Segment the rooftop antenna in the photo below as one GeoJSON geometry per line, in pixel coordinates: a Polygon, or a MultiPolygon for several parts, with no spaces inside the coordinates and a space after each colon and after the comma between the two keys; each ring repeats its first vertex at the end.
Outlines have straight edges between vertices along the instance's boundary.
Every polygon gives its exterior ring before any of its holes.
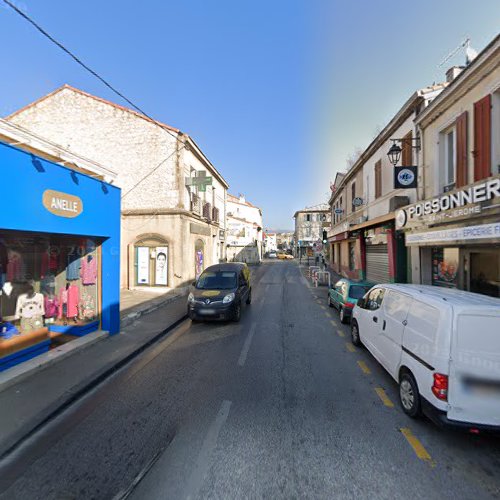
{"type": "Polygon", "coordinates": [[[466,58],[465,65],[469,64],[474,60],[477,55],[477,51],[473,49],[470,45],[470,39],[468,36],[463,42],[446,56],[438,66],[440,68],[443,66],[452,58],[459,52],[464,49],[466,58]]]}

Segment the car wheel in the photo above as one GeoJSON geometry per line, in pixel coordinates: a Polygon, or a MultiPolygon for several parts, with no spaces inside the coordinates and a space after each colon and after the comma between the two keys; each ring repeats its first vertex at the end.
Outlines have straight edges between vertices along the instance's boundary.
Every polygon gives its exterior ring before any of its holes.
{"type": "Polygon", "coordinates": [[[399,389],[400,403],[403,410],[409,417],[415,418],[419,416],[421,412],[421,402],[417,384],[413,376],[408,371],[400,377],[399,389]]]}
{"type": "Polygon", "coordinates": [[[344,309],[341,305],[339,312],[339,315],[341,323],[346,324],[348,320],[348,318],[344,311],[344,309]]]}
{"type": "Polygon", "coordinates": [[[357,323],[357,321],[353,320],[351,324],[351,340],[353,345],[358,346],[358,347],[362,345],[362,343],[360,339],[359,331],[359,327],[357,323]]]}
{"type": "Polygon", "coordinates": [[[248,296],[246,300],[246,304],[249,305],[251,304],[252,298],[252,292],[250,289],[248,296]]]}
{"type": "Polygon", "coordinates": [[[237,304],[236,304],[233,315],[233,321],[235,322],[239,322],[241,318],[241,304],[239,303],[237,304]]]}

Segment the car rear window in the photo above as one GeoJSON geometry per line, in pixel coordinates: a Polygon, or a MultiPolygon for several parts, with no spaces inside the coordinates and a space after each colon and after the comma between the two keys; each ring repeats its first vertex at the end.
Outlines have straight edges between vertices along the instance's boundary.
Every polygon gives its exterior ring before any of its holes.
{"type": "Polygon", "coordinates": [[[370,289],[372,287],[368,286],[356,285],[351,285],[350,289],[349,290],[349,295],[351,298],[358,299],[362,298],[370,289]]]}

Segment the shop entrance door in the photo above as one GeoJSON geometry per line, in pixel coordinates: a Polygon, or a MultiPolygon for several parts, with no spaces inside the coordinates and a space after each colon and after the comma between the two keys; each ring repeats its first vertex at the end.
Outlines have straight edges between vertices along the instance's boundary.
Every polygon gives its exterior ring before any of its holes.
{"type": "Polygon", "coordinates": [[[489,250],[485,250],[471,251],[469,255],[470,269],[470,291],[495,297],[500,297],[500,248],[489,250]]]}

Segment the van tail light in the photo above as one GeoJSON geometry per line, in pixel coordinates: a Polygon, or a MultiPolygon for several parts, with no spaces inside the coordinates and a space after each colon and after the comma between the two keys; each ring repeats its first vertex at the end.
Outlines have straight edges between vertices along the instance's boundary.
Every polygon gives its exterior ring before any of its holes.
{"type": "Polygon", "coordinates": [[[353,308],[355,304],[351,302],[345,302],[344,305],[344,307],[349,308],[353,308]]]}
{"type": "Polygon", "coordinates": [[[434,382],[432,387],[432,391],[435,396],[440,400],[447,401],[448,393],[448,376],[438,373],[434,373],[433,376],[434,382]]]}

